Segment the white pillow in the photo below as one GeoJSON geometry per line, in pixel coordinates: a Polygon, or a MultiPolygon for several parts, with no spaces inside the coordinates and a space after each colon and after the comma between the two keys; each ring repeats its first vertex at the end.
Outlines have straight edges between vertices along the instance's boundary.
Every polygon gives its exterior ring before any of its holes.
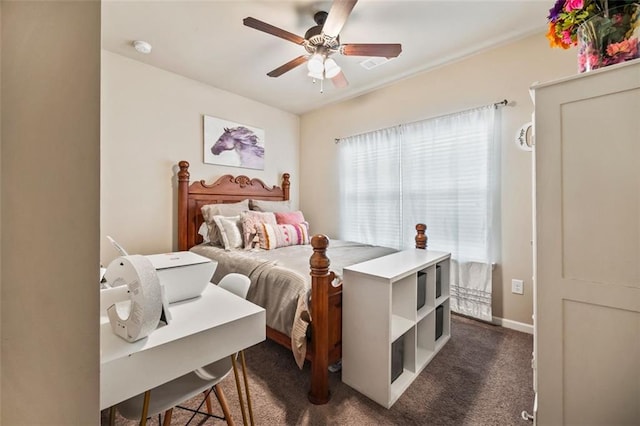
{"type": "Polygon", "coordinates": [[[203,239],[203,243],[210,243],[209,232],[209,225],[205,222],[203,222],[200,227],[198,231],[198,233],[203,239]]]}
{"type": "Polygon", "coordinates": [[[222,203],[205,205],[200,208],[204,219],[208,225],[210,245],[222,245],[221,235],[213,219],[214,215],[219,215],[229,217],[238,215],[243,211],[249,210],[249,199],[244,200],[236,203],[222,203]]]}
{"type": "Polygon", "coordinates": [[[243,236],[240,228],[241,226],[240,216],[227,217],[219,215],[214,215],[213,219],[219,230],[221,235],[221,239],[224,247],[227,251],[235,249],[239,249],[243,248],[243,236]]]}

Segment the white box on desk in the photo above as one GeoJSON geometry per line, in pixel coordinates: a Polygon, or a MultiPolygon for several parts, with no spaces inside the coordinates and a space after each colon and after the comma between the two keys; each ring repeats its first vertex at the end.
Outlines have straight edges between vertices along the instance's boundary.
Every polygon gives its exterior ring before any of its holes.
{"type": "Polygon", "coordinates": [[[178,252],[148,255],[146,256],[155,268],[161,283],[164,287],[165,293],[169,303],[185,300],[199,296],[207,285],[209,284],[217,266],[217,262],[205,257],[189,251],[178,252]]]}

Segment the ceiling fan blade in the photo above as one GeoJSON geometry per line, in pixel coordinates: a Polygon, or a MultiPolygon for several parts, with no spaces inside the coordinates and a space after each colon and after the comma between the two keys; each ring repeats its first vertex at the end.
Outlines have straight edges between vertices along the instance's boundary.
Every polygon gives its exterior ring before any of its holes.
{"type": "Polygon", "coordinates": [[[291,70],[307,61],[307,55],[302,55],[298,57],[267,73],[268,76],[273,77],[277,77],[291,70]]]}
{"type": "Polygon", "coordinates": [[[331,79],[334,86],[334,87],[339,88],[343,88],[347,87],[349,83],[348,82],[344,73],[341,70],[341,72],[331,79]]]}
{"type": "Polygon", "coordinates": [[[251,17],[243,18],[244,25],[264,32],[284,39],[300,45],[304,43],[305,39],[304,38],[272,25],[256,19],[251,17]]]}
{"type": "Polygon", "coordinates": [[[371,56],[391,58],[392,57],[396,57],[401,53],[402,49],[401,44],[343,44],[340,48],[340,53],[349,56],[371,56]]]}
{"type": "Polygon", "coordinates": [[[342,29],[351,12],[358,0],[334,0],[322,29],[324,34],[331,37],[337,37],[342,29]]]}

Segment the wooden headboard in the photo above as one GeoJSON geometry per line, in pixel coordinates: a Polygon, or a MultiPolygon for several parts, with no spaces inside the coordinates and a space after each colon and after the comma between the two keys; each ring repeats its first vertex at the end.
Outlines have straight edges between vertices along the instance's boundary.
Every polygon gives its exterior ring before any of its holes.
{"type": "Polygon", "coordinates": [[[235,177],[231,175],[224,175],[211,184],[207,184],[204,180],[197,181],[190,184],[189,162],[180,160],[178,176],[178,250],[184,251],[202,242],[202,237],[197,233],[203,221],[201,207],[208,204],[229,203],[237,202],[247,199],[253,199],[277,201],[289,200],[290,176],[287,172],[283,174],[281,187],[275,186],[269,187],[259,179],[239,175],[235,177]]]}

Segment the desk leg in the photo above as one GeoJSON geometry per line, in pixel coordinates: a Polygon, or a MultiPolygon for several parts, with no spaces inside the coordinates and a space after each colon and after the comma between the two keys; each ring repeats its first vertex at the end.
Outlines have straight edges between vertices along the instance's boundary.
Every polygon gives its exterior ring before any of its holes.
{"type": "Polygon", "coordinates": [[[148,413],[150,397],[150,390],[147,390],[144,395],[143,405],[140,422],[140,426],[146,426],[147,417],[148,413]]]}
{"type": "Polygon", "coordinates": [[[240,382],[238,372],[237,370],[236,357],[237,354],[232,354],[231,358],[234,374],[238,395],[240,405],[243,419],[243,425],[248,426],[247,417],[244,404],[240,382]]]}

